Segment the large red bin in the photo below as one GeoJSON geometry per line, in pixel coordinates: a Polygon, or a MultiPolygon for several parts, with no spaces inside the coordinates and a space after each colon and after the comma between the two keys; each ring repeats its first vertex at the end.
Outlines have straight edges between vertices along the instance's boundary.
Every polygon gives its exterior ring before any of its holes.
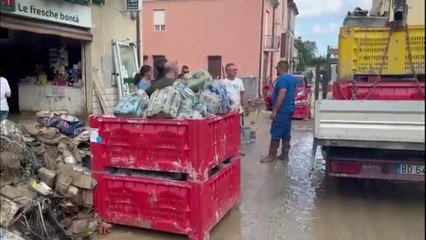
{"type": "Polygon", "coordinates": [[[240,149],[240,115],[236,112],[231,114],[200,120],[167,120],[118,118],[110,116],[91,116],[90,121],[91,133],[92,169],[96,172],[105,172],[114,168],[137,169],[143,170],[182,173],[187,174],[189,179],[195,182],[202,182],[208,180],[208,172],[214,167],[226,160],[239,155],[240,149]]]}
{"type": "Polygon", "coordinates": [[[103,220],[110,223],[156,230],[180,234],[188,235],[191,240],[209,240],[209,232],[221,219],[228,212],[234,207],[239,205],[241,193],[240,189],[241,167],[240,158],[234,158],[221,169],[209,178],[207,182],[201,183],[195,183],[184,181],[173,181],[161,179],[141,177],[130,177],[99,173],[93,174],[98,183],[94,193],[95,205],[95,210],[103,220]]]}

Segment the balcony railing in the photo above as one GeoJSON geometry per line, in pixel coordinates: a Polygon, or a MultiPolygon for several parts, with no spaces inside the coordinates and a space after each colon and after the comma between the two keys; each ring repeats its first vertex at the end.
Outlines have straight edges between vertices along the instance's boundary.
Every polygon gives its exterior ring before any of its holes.
{"type": "Polygon", "coordinates": [[[265,35],[264,40],[264,45],[263,50],[265,51],[269,51],[276,52],[280,50],[281,39],[280,36],[272,35],[265,35]]]}

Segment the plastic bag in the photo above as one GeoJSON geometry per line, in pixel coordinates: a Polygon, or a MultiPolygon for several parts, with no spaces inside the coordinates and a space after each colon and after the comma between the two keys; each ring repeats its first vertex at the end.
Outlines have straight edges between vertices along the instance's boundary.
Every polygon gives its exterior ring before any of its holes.
{"type": "Polygon", "coordinates": [[[194,106],[193,109],[197,111],[204,117],[208,117],[208,113],[206,104],[205,103],[198,100],[197,101],[194,106]]]}
{"type": "Polygon", "coordinates": [[[191,77],[190,79],[185,79],[184,82],[192,91],[196,93],[203,89],[205,84],[213,80],[213,78],[210,74],[210,73],[204,70],[199,70],[195,72],[194,72],[191,77]]]}
{"type": "Polygon", "coordinates": [[[149,101],[149,98],[147,94],[143,91],[139,91],[135,94],[133,94],[122,99],[120,101],[116,107],[114,111],[114,115],[117,117],[143,117],[145,109],[146,109],[149,101]]]}
{"type": "Polygon", "coordinates": [[[146,110],[145,116],[148,118],[172,118],[172,119],[177,117],[178,111],[182,102],[182,96],[178,90],[174,86],[170,86],[165,88],[157,90],[152,94],[149,100],[148,108],[146,110]]]}
{"type": "Polygon", "coordinates": [[[186,112],[179,112],[178,116],[177,114],[177,119],[203,119],[203,117],[198,111],[194,110],[190,110],[186,112]]]}
{"type": "Polygon", "coordinates": [[[172,86],[181,94],[184,99],[189,99],[193,102],[195,103],[196,99],[196,95],[195,94],[192,90],[181,81],[177,80],[172,86]]]}
{"type": "Polygon", "coordinates": [[[176,81],[173,85],[174,88],[180,93],[182,97],[182,101],[180,106],[178,110],[178,113],[177,118],[184,118],[181,116],[187,116],[191,115],[192,109],[195,103],[196,99],[194,92],[184,84],[180,81],[176,81]]]}
{"type": "Polygon", "coordinates": [[[200,99],[201,102],[206,105],[207,111],[209,113],[217,115],[221,115],[229,113],[231,111],[232,101],[229,96],[227,92],[226,87],[221,81],[215,81],[210,82],[206,85],[204,90],[201,94],[200,99]]]}

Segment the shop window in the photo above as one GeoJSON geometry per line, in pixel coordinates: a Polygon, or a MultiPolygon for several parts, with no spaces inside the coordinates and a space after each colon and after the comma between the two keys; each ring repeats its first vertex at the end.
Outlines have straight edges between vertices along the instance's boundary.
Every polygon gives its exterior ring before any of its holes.
{"type": "Polygon", "coordinates": [[[154,10],[154,28],[155,32],[164,32],[166,30],[165,19],[165,10],[154,10]]]}
{"type": "Polygon", "coordinates": [[[0,50],[2,58],[0,58],[0,72],[8,81],[12,91],[12,96],[8,101],[11,113],[28,112],[47,110],[67,109],[73,115],[82,114],[86,105],[83,88],[84,90],[85,71],[84,67],[83,48],[81,41],[62,37],[33,33],[27,31],[23,31],[0,28],[1,35],[5,37],[10,36],[9,39],[0,41],[0,50]],[[28,44],[28,39],[31,39],[31,45],[28,44]]]}

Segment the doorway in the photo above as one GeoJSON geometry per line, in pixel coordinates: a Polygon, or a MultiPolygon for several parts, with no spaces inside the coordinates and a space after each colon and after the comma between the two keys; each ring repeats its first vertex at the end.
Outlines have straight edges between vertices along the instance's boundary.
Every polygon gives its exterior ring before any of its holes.
{"type": "Polygon", "coordinates": [[[208,56],[208,72],[212,75],[213,79],[220,79],[222,76],[222,57],[220,56],[208,56]]]}
{"type": "Polygon", "coordinates": [[[153,62],[154,78],[157,79],[159,74],[159,68],[158,70],[157,66],[163,64],[160,62],[165,62],[166,60],[166,59],[165,55],[153,55],[153,62]]]}
{"type": "Polygon", "coordinates": [[[269,71],[269,58],[270,60],[269,54],[268,52],[264,52],[263,55],[263,65],[262,80],[265,85],[268,85],[270,81],[268,81],[270,76],[269,71]]]}

